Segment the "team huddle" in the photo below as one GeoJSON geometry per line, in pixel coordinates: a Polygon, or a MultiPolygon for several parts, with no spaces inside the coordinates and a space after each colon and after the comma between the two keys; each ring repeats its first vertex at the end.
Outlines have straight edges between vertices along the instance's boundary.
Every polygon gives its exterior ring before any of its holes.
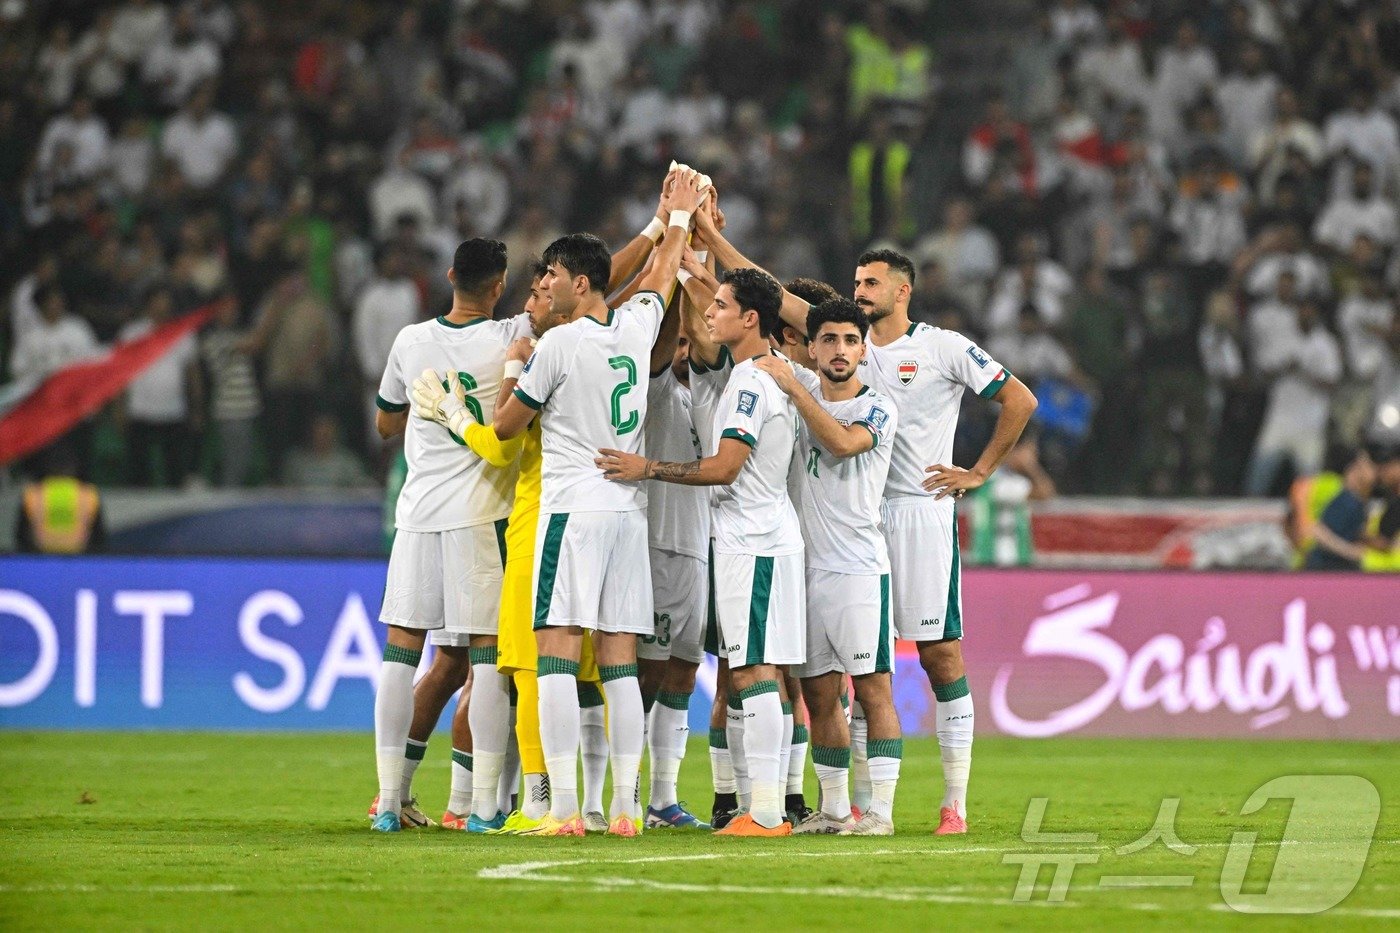
{"type": "Polygon", "coordinates": [[[955,501],[984,482],[1013,446],[1037,404],[1027,388],[962,335],[908,320],[914,266],[896,251],[874,249],[859,258],[852,301],[821,282],[799,279],[783,287],[726,241],[718,193],[704,174],[673,165],[650,225],[613,256],[597,236],[570,233],[551,244],[534,270],[524,315],[494,320],[508,265],[503,244],[469,239],[455,252],[452,312],[400,331],[379,388],[377,426],[383,437],[404,433],[407,464],[380,618],[389,628],[374,711],[379,794],[369,811],[377,831],[433,825],[412,797],[412,780],[434,726],[453,693],[463,687],[454,718],[451,795],[441,825],[478,834],[638,836],[644,828],[714,829],[719,836],[890,835],[903,746],[891,685],[896,636],[915,642],[935,696],[945,790],[937,833],[964,833],[974,714],[961,656],[962,614],[955,501]],[[709,739],[714,800],[708,823],[686,810],[676,794],[697,671],[707,651],[720,662],[709,739]],[[1002,404],[992,439],[970,470],[950,465],[959,405],[966,388],[1002,404]],[[815,809],[802,796],[808,747],[822,794],[815,809]],[[427,639],[436,647],[428,672],[413,684],[427,639]],[[644,753],[651,764],[646,809],[639,777],[644,753]],[[613,795],[605,811],[602,786],[610,768],[613,795]]]}

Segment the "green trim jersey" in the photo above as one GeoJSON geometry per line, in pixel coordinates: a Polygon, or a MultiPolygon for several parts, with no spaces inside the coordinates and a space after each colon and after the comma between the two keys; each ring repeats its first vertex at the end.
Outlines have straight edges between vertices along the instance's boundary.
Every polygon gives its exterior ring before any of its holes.
{"type": "Polygon", "coordinates": [[[801,497],[802,528],[806,542],[808,567],[837,573],[875,575],[889,573],[889,562],[880,516],[881,503],[889,471],[898,418],[894,403],[886,396],[864,385],[855,398],[830,402],[821,396],[819,387],[814,396],[821,407],[843,425],[862,425],[874,439],[876,445],[864,453],[838,459],[822,447],[804,421],[800,426],[797,452],[803,467],[803,491],[801,497]]]}
{"type": "MultiPolygon", "coordinates": [[[[408,470],[395,507],[395,524],[400,531],[437,532],[484,524],[510,516],[518,470],[515,464],[503,469],[490,466],[442,425],[416,417],[407,418],[404,447],[408,470]]],[[[532,334],[527,315],[499,321],[482,318],[458,326],[442,317],[404,327],[395,338],[378,392],[377,406],[388,413],[408,410],[412,384],[427,368],[442,373],[457,371],[466,391],[465,403],[472,417],[481,424],[491,425],[508,347],[518,337],[532,334]]]]}
{"type": "Polygon", "coordinates": [[[774,380],[749,359],[736,363],[714,415],[710,455],[716,454],[722,439],[735,439],[751,446],[751,452],[732,485],[716,487],[712,525],[715,552],[777,557],[803,551],[800,523],[788,492],[788,476],[795,449],[798,417],[795,406],[774,380]]]}
{"type": "Polygon", "coordinates": [[[707,367],[692,360],[690,364],[690,388],[692,420],[703,451],[713,451],[716,447],[713,433],[714,415],[734,367],[734,361],[727,347],[721,347],[718,360],[714,367],[707,367]]]}
{"type": "Polygon", "coordinates": [[[901,415],[900,429],[894,441],[885,497],[933,495],[922,488],[926,467],[936,464],[951,464],[955,430],[965,386],[985,398],[992,398],[1010,377],[1010,373],[975,344],[959,333],[914,322],[905,334],[885,346],[876,346],[868,337],[866,358],[860,363],[862,380],[892,400],[901,415]]]}
{"type": "Polygon", "coordinates": [[[647,380],[652,347],[657,339],[665,305],[658,294],[646,290],[610,312],[605,323],[587,316],[549,330],[540,340],[515,389],[516,398],[541,413],[542,445],[541,513],[645,510],[648,499],[643,482],[609,482],[594,462],[601,447],[641,455],[647,414],[647,380]]]}
{"type": "MultiPolygon", "coordinates": [[[[651,481],[648,492],[649,547],[704,560],[707,556],[710,529],[709,488],[651,481]]],[[[680,382],[669,366],[661,374],[650,378],[648,393],[648,410],[645,428],[645,455],[651,459],[670,462],[685,462],[703,458],[703,450],[692,416],[691,390],[680,382]]]]}

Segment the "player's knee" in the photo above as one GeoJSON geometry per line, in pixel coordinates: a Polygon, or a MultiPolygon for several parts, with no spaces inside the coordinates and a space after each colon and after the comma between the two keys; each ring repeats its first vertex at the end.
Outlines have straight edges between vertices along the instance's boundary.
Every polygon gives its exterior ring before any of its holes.
{"type": "Polygon", "coordinates": [[[920,664],[932,684],[951,683],[963,675],[963,663],[960,648],[960,642],[955,640],[932,643],[921,646],[920,655],[920,664]]]}
{"type": "Polygon", "coordinates": [[[892,704],[892,695],[891,676],[887,673],[874,673],[852,677],[856,699],[867,709],[875,707],[887,706],[892,704]]]}

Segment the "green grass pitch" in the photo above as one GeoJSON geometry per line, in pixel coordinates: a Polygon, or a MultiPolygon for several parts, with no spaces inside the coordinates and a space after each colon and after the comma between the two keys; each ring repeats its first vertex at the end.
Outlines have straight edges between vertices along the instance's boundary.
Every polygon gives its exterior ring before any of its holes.
{"type": "MultiPolygon", "coordinates": [[[[1025,928],[1299,927],[1318,923],[1319,917],[1250,917],[1225,906],[1220,881],[1233,833],[1254,830],[1258,838],[1240,891],[1261,893],[1275,867],[1303,888],[1323,886],[1367,838],[1334,809],[1276,799],[1247,816],[1240,811],[1254,790],[1271,779],[1294,774],[1359,774],[1378,788],[1382,808],[1359,883],[1326,918],[1335,927],[1371,930],[1400,924],[1400,744],[1167,740],[978,740],[968,836],[933,837],[941,779],[932,740],[908,741],[896,812],[898,835],[889,839],[718,839],[705,834],[651,831],[638,840],[483,838],[433,829],[383,837],[370,832],[363,814],[375,788],[370,736],[0,732],[0,786],[6,803],[0,876],[0,930],[88,928],[466,928],[552,930],[1025,928]],[[1064,901],[1050,901],[1055,865],[1040,868],[1035,889],[1016,894],[1023,853],[1074,855],[1064,901]],[[1195,853],[1173,853],[1161,841],[1130,855],[1113,851],[1142,837],[1153,826],[1164,798],[1179,798],[1175,832],[1195,853]],[[1048,797],[1040,832],[1097,834],[1096,840],[1026,842],[1021,836],[1029,803],[1048,797]],[[1173,886],[1144,885],[1142,876],[1174,876],[1173,886]]],[[[445,803],[449,773],[446,737],[436,737],[415,785],[425,810],[436,817],[445,803]]],[[[700,741],[692,742],[682,775],[682,796],[708,813],[708,756],[700,741]]]]}

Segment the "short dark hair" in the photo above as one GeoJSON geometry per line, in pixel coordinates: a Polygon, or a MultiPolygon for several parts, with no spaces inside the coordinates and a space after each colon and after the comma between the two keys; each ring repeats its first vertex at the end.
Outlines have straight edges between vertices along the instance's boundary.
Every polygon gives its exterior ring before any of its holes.
{"type": "Polygon", "coordinates": [[[456,289],[465,294],[476,294],[483,291],[505,273],[508,263],[506,245],[500,241],[487,238],[472,238],[460,243],[454,254],[453,267],[456,289]]]}
{"type": "Polygon", "coordinates": [[[529,270],[529,276],[532,281],[538,280],[544,276],[548,270],[548,265],[541,259],[537,257],[532,257],[527,263],[529,270]]]}
{"type": "Polygon", "coordinates": [[[587,233],[576,233],[562,236],[550,244],[543,253],[543,261],[546,265],[557,264],[573,276],[583,275],[587,278],[590,290],[599,293],[606,293],[611,271],[611,256],[606,244],[597,236],[587,233]]]}
{"type": "Polygon", "coordinates": [[[824,282],[811,278],[799,277],[793,279],[786,284],[785,288],[788,292],[805,301],[810,305],[815,306],[827,300],[840,297],[840,293],[832,286],[824,282]]]}
{"type": "Polygon", "coordinates": [[[782,326],[780,311],[782,303],[782,287],[771,275],[759,269],[751,268],[727,270],[721,277],[720,283],[729,285],[736,301],[741,309],[756,311],[759,316],[759,329],[762,336],[768,338],[778,335],[782,326]]]}
{"type": "Polygon", "coordinates": [[[821,302],[810,309],[807,318],[807,337],[809,341],[815,341],[821,326],[827,323],[851,324],[856,326],[862,339],[866,337],[869,326],[868,318],[854,301],[844,298],[836,297],[821,302]]]}
{"type": "Polygon", "coordinates": [[[857,258],[857,267],[876,262],[884,262],[892,269],[904,275],[912,287],[915,282],[915,267],[910,259],[897,251],[890,249],[883,248],[865,251],[857,258]]]}

